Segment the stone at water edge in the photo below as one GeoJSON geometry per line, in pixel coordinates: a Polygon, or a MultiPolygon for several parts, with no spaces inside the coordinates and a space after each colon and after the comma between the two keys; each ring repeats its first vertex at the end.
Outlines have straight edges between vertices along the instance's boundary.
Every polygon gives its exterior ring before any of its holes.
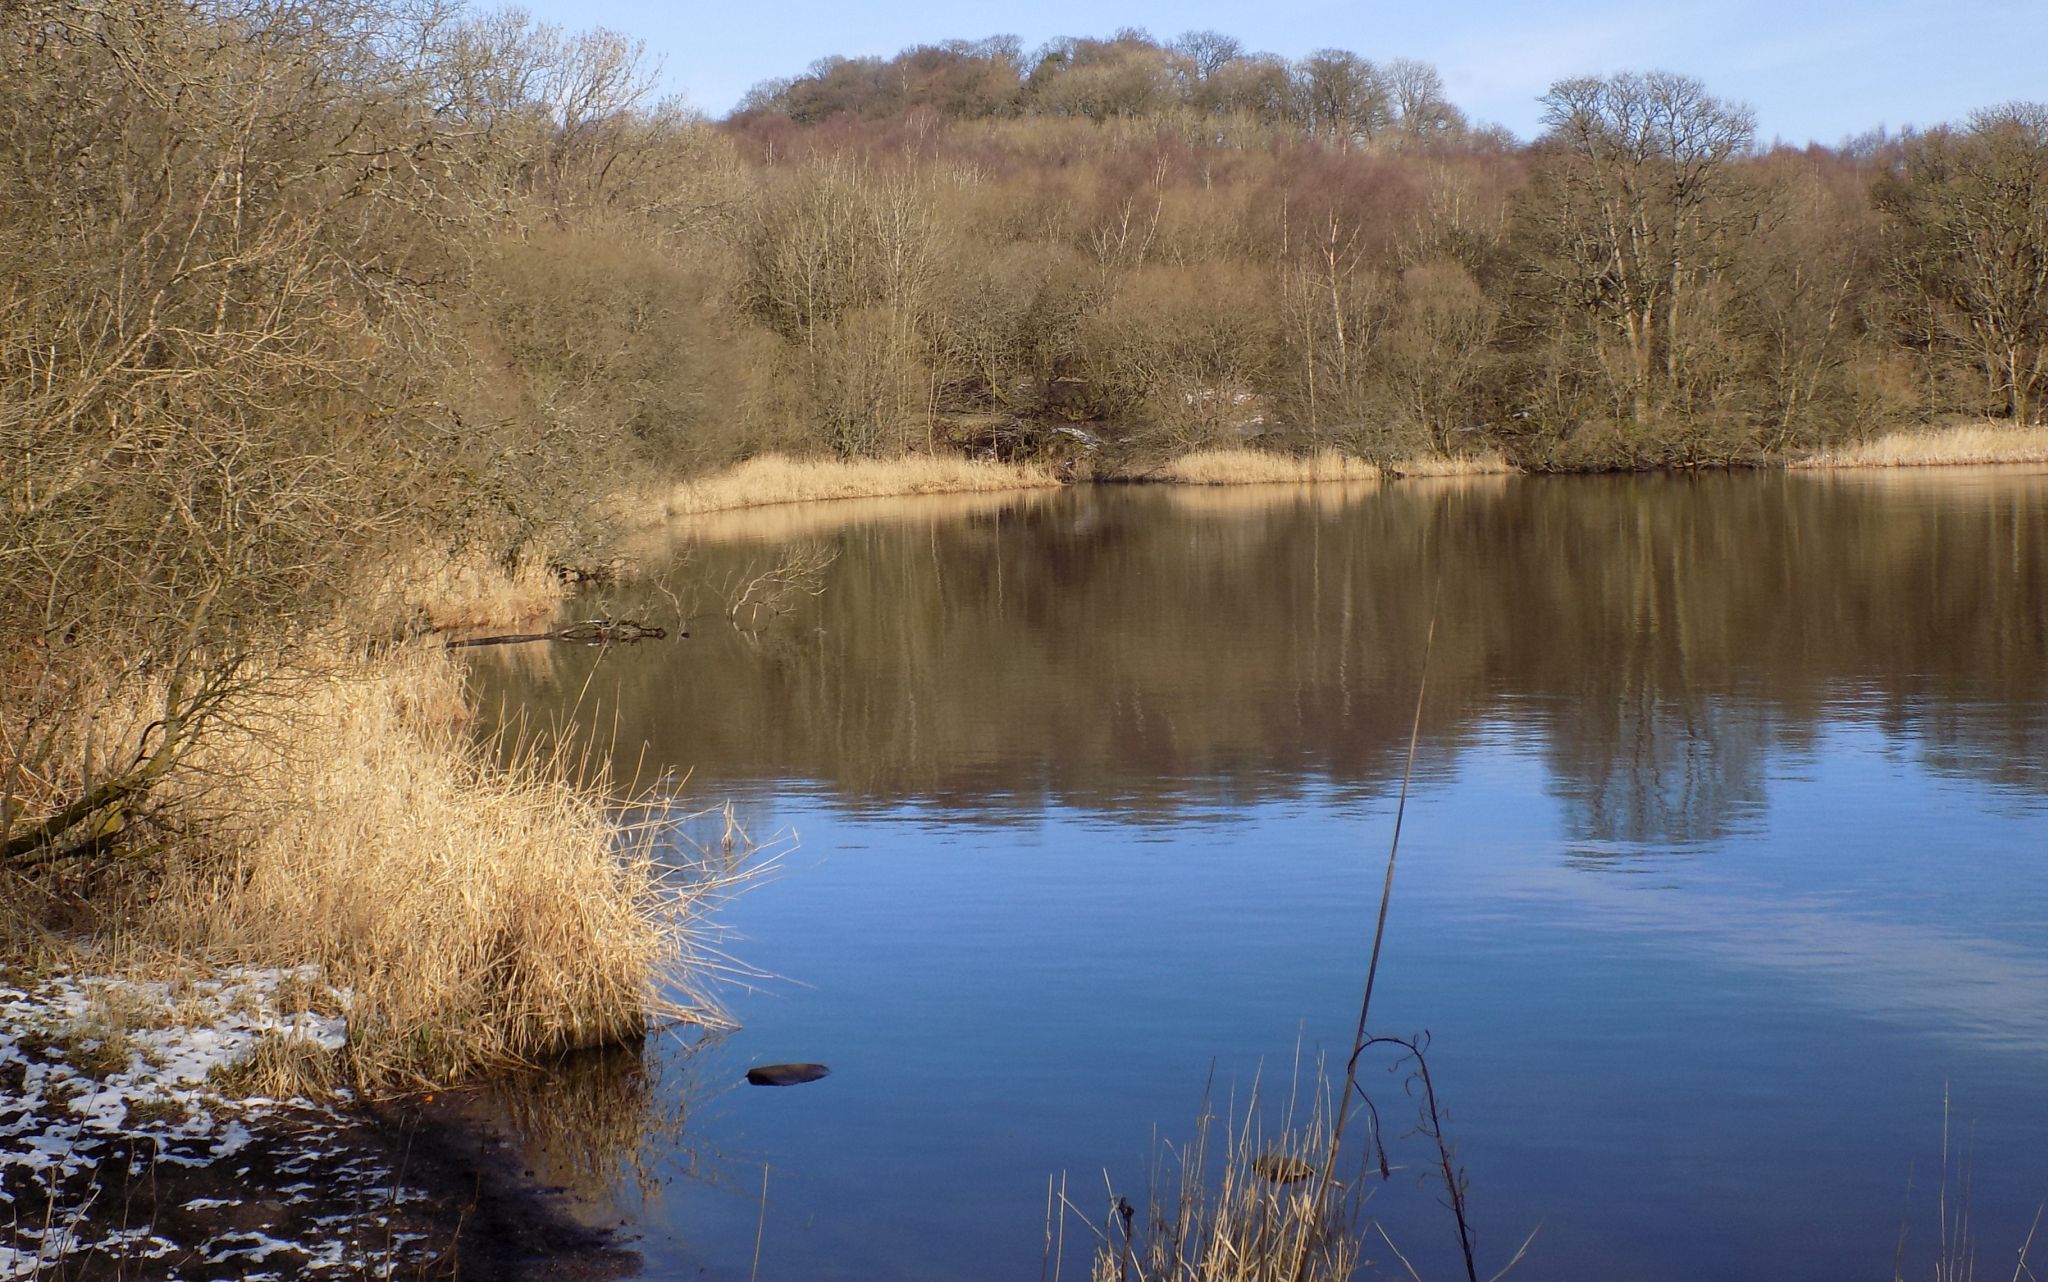
{"type": "Polygon", "coordinates": [[[830,1071],[826,1065],[815,1063],[802,1062],[796,1063],[761,1065],[747,1070],[746,1079],[750,1084],[765,1086],[788,1086],[812,1082],[828,1076],[830,1071]]]}

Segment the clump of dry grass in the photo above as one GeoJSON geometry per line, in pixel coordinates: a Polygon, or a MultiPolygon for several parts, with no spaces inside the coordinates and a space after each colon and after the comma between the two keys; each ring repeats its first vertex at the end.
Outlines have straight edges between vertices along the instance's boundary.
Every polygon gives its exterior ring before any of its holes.
{"type": "Polygon", "coordinates": [[[634,1038],[655,1018],[720,1022],[716,1006],[692,985],[694,932],[720,885],[714,880],[666,875],[648,832],[622,834],[615,811],[534,752],[503,766],[466,734],[461,672],[439,651],[412,650],[364,664],[338,665],[214,738],[195,754],[193,776],[210,781],[203,803],[219,809],[202,858],[178,860],[136,915],[134,952],[262,966],[319,965],[326,982],[349,992],[348,1075],[368,1087],[435,1084],[571,1049],[634,1038]]]}
{"type": "Polygon", "coordinates": [[[1295,483],[1321,481],[1365,481],[1381,479],[1383,471],[1372,463],[1331,450],[1323,450],[1304,457],[1242,448],[1198,451],[1175,459],[1144,475],[1144,479],[1178,484],[1211,485],[1295,483]]]}
{"type": "Polygon", "coordinates": [[[1990,420],[1891,433],[1869,441],[1847,445],[1796,461],[1789,466],[1810,469],[1903,467],[2019,463],[2048,463],[2048,426],[2024,426],[2007,421],[1990,420]]]}
{"type": "Polygon", "coordinates": [[[678,484],[667,495],[660,511],[669,517],[773,504],[820,500],[1057,487],[1063,483],[1050,467],[1027,463],[1006,463],[913,453],[890,459],[795,458],[773,454],[751,459],[714,474],[678,484]]]}

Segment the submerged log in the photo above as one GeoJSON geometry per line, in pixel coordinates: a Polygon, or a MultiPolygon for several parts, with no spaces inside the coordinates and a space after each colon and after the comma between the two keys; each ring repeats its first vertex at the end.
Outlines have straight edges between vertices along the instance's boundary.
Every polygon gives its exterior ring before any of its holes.
{"type": "Polygon", "coordinates": [[[667,629],[630,620],[595,619],[569,626],[550,634],[552,639],[590,644],[612,644],[667,638],[667,629]]]}
{"type": "MultiPolygon", "coordinates": [[[[594,645],[628,644],[646,640],[664,639],[669,635],[666,628],[630,620],[593,619],[545,632],[497,635],[454,640],[445,644],[448,649],[513,644],[540,641],[557,641],[594,645]]],[[[689,636],[686,630],[678,634],[684,637],[689,636]]]]}

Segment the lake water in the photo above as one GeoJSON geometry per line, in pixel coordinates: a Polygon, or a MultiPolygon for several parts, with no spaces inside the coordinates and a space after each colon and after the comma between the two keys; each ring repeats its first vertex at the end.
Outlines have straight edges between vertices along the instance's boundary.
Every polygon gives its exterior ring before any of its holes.
{"type": "MultiPolygon", "coordinates": [[[[2048,470],[1543,479],[1276,489],[1115,488],[768,509],[677,528],[650,585],[601,593],[576,608],[664,620],[695,612],[689,639],[604,653],[561,647],[479,660],[488,704],[586,723],[644,778],[687,772],[681,805],[730,801],[757,838],[793,830],[801,844],[723,912],[729,953],[771,976],[724,993],[742,1030],[690,1054],[668,1038],[630,1071],[648,1132],[611,1118],[576,1184],[586,1215],[627,1223],[653,1277],[749,1278],[782,1279],[1035,1279],[1044,1267],[1047,1178],[1065,1172],[1072,1203],[1101,1222],[1107,1178],[1139,1200],[1156,1140],[1187,1137],[1208,1093],[1218,1107],[1348,1049],[1432,613],[1437,630],[1372,1027],[1433,1037],[1431,1064],[1466,1176],[1483,1277],[1536,1230],[1522,1278],[1886,1278],[1905,1232],[1905,1276],[1931,1275],[1947,1113],[1951,1214],[1963,1179],[1986,1276],[2008,1276],[2048,1175],[2048,470]],[[723,602],[795,546],[837,558],[786,613],[731,623],[723,602]],[[737,1084],[752,1063],[823,1060],[828,1079],[781,1091],[737,1084]]],[[[1399,1071],[1366,1070],[1399,1168],[1367,1205],[1427,1278],[1459,1274],[1452,1235],[1399,1071]]],[[[1086,1273],[1070,1221],[1068,1275],[1086,1273]]]]}

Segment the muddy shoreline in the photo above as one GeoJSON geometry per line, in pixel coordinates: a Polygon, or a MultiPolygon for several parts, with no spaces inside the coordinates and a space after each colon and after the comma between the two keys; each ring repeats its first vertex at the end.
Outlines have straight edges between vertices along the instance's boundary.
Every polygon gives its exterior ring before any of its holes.
{"type": "Polygon", "coordinates": [[[611,1228],[579,1221],[563,1194],[537,1174],[532,1155],[461,1092],[371,1101],[341,1090],[328,1102],[272,1099],[234,1091],[235,1074],[283,1036],[317,1046],[335,1034],[306,1011],[280,1015],[269,1001],[292,984],[289,972],[254,972],[174,990],[187,1024],[147,1018],[123,1031],[99,1021],[110,1001],[137,1010],[172,991],[167,986],[106,984],[60,976],[18,987],[0,983],[0,1279],[157,1279],[418,1278],[610,1280],[638,1272],[640,1261],[611,1228]]]}

